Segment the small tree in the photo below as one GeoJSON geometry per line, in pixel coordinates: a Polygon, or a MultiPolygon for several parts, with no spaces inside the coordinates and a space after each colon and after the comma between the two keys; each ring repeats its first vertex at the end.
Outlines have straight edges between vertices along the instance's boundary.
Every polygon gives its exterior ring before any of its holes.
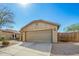
{"type": "Polygon", "coordinates": [[[75,24],[73,24],[65,28],[66,31],[79,31],[79,23],[75,24]]]}
{"type": "Polygon", "coordinates": [[[10,25],[14,23],[13,19],[14,17],[14,13],[9,9],[5,7],[4,7],[0,9],[0,28],[5,27],[7,27],[12,26],[10,25]]]}

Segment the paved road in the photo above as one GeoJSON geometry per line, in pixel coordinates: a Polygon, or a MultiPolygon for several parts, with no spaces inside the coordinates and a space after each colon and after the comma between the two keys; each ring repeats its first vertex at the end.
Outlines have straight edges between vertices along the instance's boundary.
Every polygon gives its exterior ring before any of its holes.
{"type": "Polygon", "coordinates": [[[19,42],[18,44],[4,48],[1,48],[0,51],[0,56],[49,56],[50,54],[51,48],[51,44],[49,43],[27,43],[19,42]]]}

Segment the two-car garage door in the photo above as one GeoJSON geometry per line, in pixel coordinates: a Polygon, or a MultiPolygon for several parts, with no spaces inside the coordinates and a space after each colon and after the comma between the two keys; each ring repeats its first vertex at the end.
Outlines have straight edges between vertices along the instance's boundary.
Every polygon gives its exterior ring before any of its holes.
{"type": "Polygon", "coordinates": [[[43,30],[39,31],[30,31],[26,32],[26,41],[29,42],[51,42],[52,38],[51,36],[52,36],[51,30],[43,30]]]}

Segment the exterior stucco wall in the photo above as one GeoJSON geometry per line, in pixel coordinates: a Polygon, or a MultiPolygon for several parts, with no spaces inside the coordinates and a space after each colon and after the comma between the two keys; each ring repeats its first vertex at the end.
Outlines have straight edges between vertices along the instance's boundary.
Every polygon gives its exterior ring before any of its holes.
{"type": "Polygon", "coordinates": [[[52,31],[53,37],[52,35],[52,40],[55,44],[57,41],[57,31],[52,31]]]}
{"type": "Polygon", "coordinates": [[[10,36],[14,33],[11,33],[0,31],[0,36],[3,37],[7,37],[5,38],[12,37],[10,36]]]}
{"type": "Polygon", "coordinates": [[[22,35],[23,38],[22,41],[25,41],[25,32],[23,32],[22,35]]]}
{"type": "Polygon", "coordinates": [[[57,30],[57,26],[48,24],[46,23],[41,22],[39,23],[33,23],[27,27],[26,27],[21,31],[30,31],[39,30],[43,30],[50,29],[57,30]]]}

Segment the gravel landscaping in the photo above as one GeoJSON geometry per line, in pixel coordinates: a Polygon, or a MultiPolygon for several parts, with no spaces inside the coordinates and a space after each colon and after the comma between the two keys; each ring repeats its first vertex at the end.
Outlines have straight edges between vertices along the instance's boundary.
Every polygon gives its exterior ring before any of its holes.
{"type": "Polygon", "coordinates": [[[75,42],[70,42],[68,43],[59,43],[55,44],[53,43],[51,52],[51,56],[69,56],[70,54],[70,56],[74,55],[78,55],[79,57],[79,42],[73,43],[75,42]]]}

